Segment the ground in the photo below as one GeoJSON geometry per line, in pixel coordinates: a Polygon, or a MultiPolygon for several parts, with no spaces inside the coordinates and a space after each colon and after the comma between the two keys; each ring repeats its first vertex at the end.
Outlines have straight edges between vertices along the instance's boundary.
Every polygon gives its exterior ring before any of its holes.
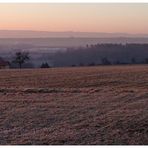
{"type": "Polygon", "coordinates": [[[0,70],[0,144],[35,144],[63,145],[74,144],[80,145],[100,144],[98,145],[107,144],[148,144],[148,66],[144,65],[140,65],[138,66],[107,66],[71,68],[61,68],[14,70],[0,70]]]}

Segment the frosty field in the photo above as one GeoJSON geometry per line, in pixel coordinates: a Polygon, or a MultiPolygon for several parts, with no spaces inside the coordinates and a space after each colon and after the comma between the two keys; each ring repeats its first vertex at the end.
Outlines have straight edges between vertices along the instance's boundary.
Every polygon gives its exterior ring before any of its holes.
{"type": "Polygon", "coordinates": [[[56,144],[60,145],[77,144],[84,144],[82,145],[91,144],[148,144],[148,66],[144,65],[140,65],[136,66],[108,66],[69,68],[32,69],[12,70],[14,69],[0,70],[0,144],[34,144],[32,145],[40,144],[51,145],[56,144]]]}

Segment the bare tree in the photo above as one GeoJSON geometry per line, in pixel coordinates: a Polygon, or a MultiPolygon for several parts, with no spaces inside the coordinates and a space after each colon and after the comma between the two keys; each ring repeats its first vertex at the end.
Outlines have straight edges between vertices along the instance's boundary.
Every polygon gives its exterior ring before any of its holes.
{"type": "Polygon", "coordinates": [[[29,53],[27,52],[16,52],[13,62],[17,64],[18,64],[20,69],[22,68],[22,63],[23,65],[26,61],[30,60],[29,53]]]}

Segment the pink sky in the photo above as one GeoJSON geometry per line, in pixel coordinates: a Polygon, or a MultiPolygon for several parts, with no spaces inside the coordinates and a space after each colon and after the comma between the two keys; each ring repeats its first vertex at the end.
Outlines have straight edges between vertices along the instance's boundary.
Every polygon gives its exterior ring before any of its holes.
{"type": "Polygon", "coordinates": [[[30,30],[53,31],[71,31],[92,32],[115,32],[138,33],[148,33],[148,4],[9,4],[4,4],[0,3],[0,30],[30,30]]]}

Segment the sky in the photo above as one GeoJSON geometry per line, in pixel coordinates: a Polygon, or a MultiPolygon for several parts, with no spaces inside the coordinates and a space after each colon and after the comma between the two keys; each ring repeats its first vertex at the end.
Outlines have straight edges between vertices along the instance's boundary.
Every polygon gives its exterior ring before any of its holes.
{"type": "Polygon", "coordinates": [[[49,31],[64,31],[87,32],[95,32],[124,33],[133,33],[135,34],[140,33],[144,33],[144,34],[148,33],[148,4],[119,4],[113,4],[115,3],[109,4],[110,3],[104,4],[99,3],[95,4],[89,4],[91,3],[86,4],[82,3],[82,4],[78,3],[68,4],[61,3],[61,4],[40,3],[32,4],[12,4],[10,3],[4,4],[0,3],[0,30],[26,30],[49,31]]]}

